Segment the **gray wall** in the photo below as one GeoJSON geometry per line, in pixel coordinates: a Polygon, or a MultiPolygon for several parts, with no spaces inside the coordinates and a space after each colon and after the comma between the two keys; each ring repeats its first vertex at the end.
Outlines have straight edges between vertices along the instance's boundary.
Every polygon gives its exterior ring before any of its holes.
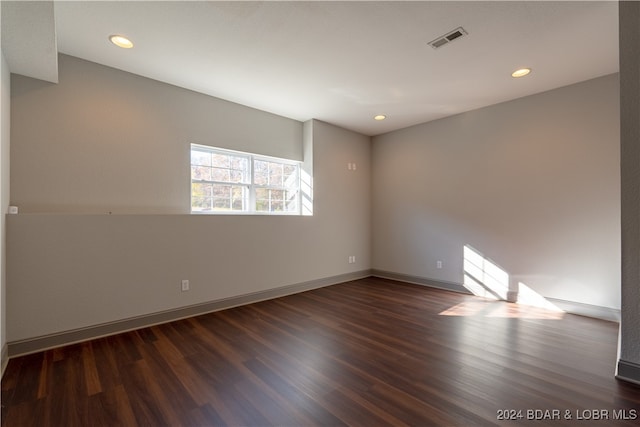
{"type": "Polygon", "coordinates": [[[370,138],[317,121],[305,123],[305,135],[313,141],[314,216],[213,216],[180,214],[189,211],[189,142],[204,143],[300,160],[309,143],[303,144],[303,124],[73,58],[61,56],[60,85],[52,85],[16,75],[12,79],[11,201],[20,207],[20,214],[8,216],[8,300],[12,301],[7,310],[8,342],[13,342],[56,333],[315,280],[366,272],[370,269],[370,138]],[[180,292],[180,279],[191,280],[191,292],[180,292]],[[351,161],[359,165],[356,172],[346,169],[351,161]],[[348,255],[356,255],[357,263],[348,264],[348,255]]]}
{"type": "Polygon", "coordinates": [[[616,309],[620,308],[620,253],[619,98],[618,75],[612,75],[390,133],[373,138],[372,155],[373,185],[373,269],[460,284],[463,280],[463,245],[470,245],[510,273],[512,287],[521,282],[546,297],[616,309]],[[437,260],[443,260],[443,269],[436,269],[437,260]]]}
{"type": "Polygon", "coordinates": [[[640,2],[620,1],[620,64],[621,86],[621,155],[622,207],[622,311],[619,361],[618,366],[618,375],[622,378],[630,380],[640,384],[640,2]]]}
{"type": "Polygon", "coordinates": [[[16,75],[12,78],[12,138],[19,142],[11,147],[12,204],[19,206],[22,213],[190,213],[189,143],[197,143],[298,160],[302,160],[302,123],[292,120],[67,56],[59,55],[59,85],[16,75]]]}
{"type": "Polygon", "coordinates": [[[9,163],[10,158],[9,154],[10,140],[10,73],[4,57],[0,51],[1,84],[0,91],[0,113],[1,117],[0,128],[0,365],[3,372],[7,362],[6,353],[6,344],[7,340],[6,327],[6,262],[5,215],[9,202],[9,163]]]}
{"type": "Polygon", "coordinates": [[[8,217],[8,340],[12,342],[319,279],[365,272],[370,268],[453,283],[462,282],[462,246],[469,243],[507,270],[515,283],[521,281],[547,297],[612,308],[620,308],[619,76],[613,75],[379,136],[372,139],[317,121],[301,123],[62,55],[59,86],[19,76],[12,76],[11,159],[11,204],[18,205],[22,214],[8,217]],[[314,175],[314,216],[298,217],[182,215],[189,211],[188,145],[190,141],[303,160],[314,175]],[[179,292],[180,279],[191,279],[192,291],[179,292]],[[357,263],[347,264],[348,255],[356,255],[357,263]],[[358,164],[355,171],[346,169],[349,162],[358,164]],[[443,260],[443,269],[436,269],[436,260],[443,260]]]}

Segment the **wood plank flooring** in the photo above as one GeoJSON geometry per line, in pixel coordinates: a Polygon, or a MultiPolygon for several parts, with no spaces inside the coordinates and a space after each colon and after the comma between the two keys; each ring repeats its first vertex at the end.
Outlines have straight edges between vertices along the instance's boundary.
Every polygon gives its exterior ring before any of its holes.
{"type": "Polygon", "coordinates": [[[558,316],[550,312],[377,278],[368,278],[12,359],[2,381],[2,426],[359,426],[608,425],[638,425],[640,421],[640,388],[614,379],[618,324],[572,315],[558,316]],[[499,420],[499,414],[513,419],[499,420]]]}

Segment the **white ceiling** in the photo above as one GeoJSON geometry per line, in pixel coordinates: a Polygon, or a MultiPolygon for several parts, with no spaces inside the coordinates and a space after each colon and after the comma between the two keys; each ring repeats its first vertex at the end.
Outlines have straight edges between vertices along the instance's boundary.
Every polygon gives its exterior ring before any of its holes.
{"type": "Polygon", "coordinates": [[[301,121],[314,118],[368,135],[374,135],[581,81],[618,71],[618,7],[616,1],[594,2],[522,2],[393,1],[383,2],[295,2],[116,1],[112,2],[76,1],[54,1],[57,51],[301,121]],[[426,43],[462,25],[469,35],[436,50],[426,43]],[[132,50],[119,49],[108,42],[107,36],[117,33],[130,37],[136,45],[132,50]],[[527,78],[513,79],[509,73],[523,65],[534,70],[527,78]],[[377,114],[387,114],[387,120],[378,123],[371,118],[377,114]]]}

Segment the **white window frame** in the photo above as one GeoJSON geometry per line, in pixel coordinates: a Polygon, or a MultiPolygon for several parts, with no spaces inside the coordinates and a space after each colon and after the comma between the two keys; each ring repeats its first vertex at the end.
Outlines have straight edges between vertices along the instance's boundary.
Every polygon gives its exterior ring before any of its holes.
{"type": "Polygon", "coordinates": [[[274,157],[198,144],[190,144],[190,211],[192,214],[217,215],[301,215],[301,169],[302,162],[293,160],[274,157]],[[214,154],[229,155],[236,157],[244,158],[248,160],[247,182],[238,183],[210,180],[197,180],[193,178],[192,168],[194,165],[192,162],[192,153],[194,149],[198,151],[202,151],[214,154]],[[245,209],[241,210],[214,210],[202,211],[193,209],[193,183],[209,183],[215,185],[233,185],[246,187],[248,192],[245,209]],[[296,171],[295,186],[290,187],[258,184],[254,183],[254,166],[256,161],[261,161],[296,166],[296,171]],[[294,211],[262,211],[256,210],[256,189],[262,188],[290,191],[294,189],[296,194],[295,201],[297,209],[294,211]]]}

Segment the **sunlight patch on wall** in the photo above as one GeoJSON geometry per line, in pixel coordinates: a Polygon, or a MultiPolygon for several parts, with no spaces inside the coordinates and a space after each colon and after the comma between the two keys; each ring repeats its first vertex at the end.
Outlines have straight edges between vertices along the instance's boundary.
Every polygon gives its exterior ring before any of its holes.
{"type": "Polygon", "coordinates": [[[506,271],[466,244],[464,247],[464,286],[471,291],[474,295],[496,300],[506,300],[509,289],[509,276],[506,271]]]}
{"type": "Polygon", "coordinates": [[[302,215],[307,216],[313,216],[313,178],[308,172],[303,169],[300,170],[301,176],[300,175],[301,183],[300,181],[301,199],[301,211],[302,215]]]}
{"type": "Polygon", "coordinates": [[[564,316],[564,312],[525,284],[519,281],[517,288],[511,290],[512,295],[517,295],[516,302],[506,302],[509,291],[509,273],[494,262],[484,257],[481,253],[466,244],[463,249],[464,281],[464,286],[476,296],[483,298],[463,302],[441,312],[440,315],[449,316],[470,316],[494,318],[556,319],[560,319],[564,316]]]}
{"type": "Polygon", "coordinates": [[[543,308],[547,310],[563,313],[563,311],[555,305],[529,287],[520,281],[518,284],[518,294],[517,303],[519,304],[536,307],[543,308]]]}

